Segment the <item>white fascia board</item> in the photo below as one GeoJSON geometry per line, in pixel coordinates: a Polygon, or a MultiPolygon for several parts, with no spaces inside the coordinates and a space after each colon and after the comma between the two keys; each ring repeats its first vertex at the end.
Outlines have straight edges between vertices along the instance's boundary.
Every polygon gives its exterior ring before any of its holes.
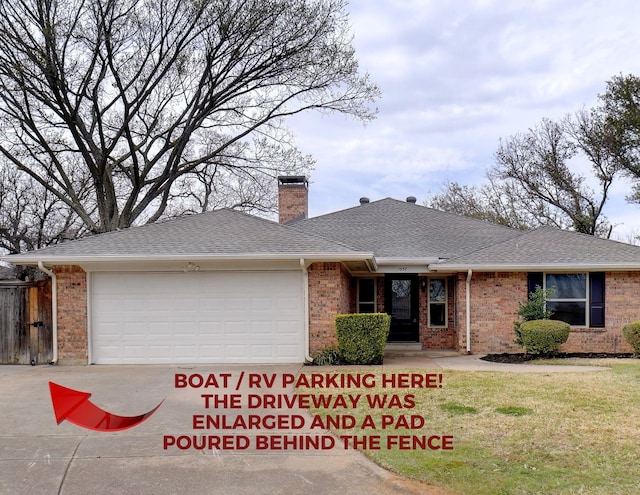
{"type": "Polygon", "coordinates": [[[377,260],[373,255],[370,259],[366,260],[366,264],[369,270],[369,272],[376,272],[378,269],[379,264],[377,260]]]}
{"type": "Polygon", "coordinates": [[[438,261],[434,258],[394,258],[388,257],[386,258],[377,258],[377,272],[387,274],[413,274],[426,273],[430,272],[429,265],[438,261]]]}
{"type": "Polygon", "coordinates": [[[198,253],[179,255],[107,255],[85,256],[38,256],[36,252],[32,255],[13,255],[2,257],[5,261],[20,265],[36,265],[41,262],[54,266],[59,265],[79,265],[87,263],[118,262],[127,262],[190,261],[239,261],[298,260],[302,258],[308,261],[375,261],[373,253],[359,252],[348,253],[322,252],[300,253],[255,253],[233,254],[206,254],[198,253]]]}
{"type": "Polygon", "coordinates": [[[406,258],[384,257],[380,257],[376,259],[379,266],[389,266],[391,265],[396,266],[400,265],[415,266],[423,266],[430,265],[438,263],[439,258],[406,258]]]}
{"type": "Polygon", "coordinates": [[[484,265],[466,264],[433,264],[429,266],[430,270],[437,272],[443,271],[452,272],[465,272],[471,269],[475,272],[514,272],[547,271],[640,271],[640,261],[637,263],[576,263],[572,264],[562,263],[530,264],[515,264],[511,265],[501,264],[497,265],[489,264],[484,265]]]}

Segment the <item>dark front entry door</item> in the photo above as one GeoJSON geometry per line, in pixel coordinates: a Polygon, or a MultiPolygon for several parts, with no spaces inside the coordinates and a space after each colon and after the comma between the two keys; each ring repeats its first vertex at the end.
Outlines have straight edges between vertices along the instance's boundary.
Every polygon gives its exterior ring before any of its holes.
{"type": "Polygon", "coordinates": [[[385,279],[385,309],[387,313],[391,315],[391,326],[388,340],[392,342],[419,342],[419,331],[418,296],[419,292],[418,283],[418,277],[410,275],[387,275],[385,279]]]}

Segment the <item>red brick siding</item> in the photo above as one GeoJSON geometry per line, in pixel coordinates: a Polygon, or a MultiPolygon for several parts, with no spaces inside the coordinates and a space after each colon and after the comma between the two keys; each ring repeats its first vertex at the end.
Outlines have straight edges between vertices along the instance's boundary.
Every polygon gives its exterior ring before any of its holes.
{"type": "Polygon", "coordinates": [[[279,223],[286,223],[301,216],[307,217],[308,211],[308,190],[305,184],[296,184],[294,185],[280,185],[278,191],[278,199],[279,223]]]}
{"type": "Polygon", "coordinates": [[[62,364],[87,364],[88,356],[88,341],[87,330],[88,326],[87,311],[87,281],[86,274],[79,266],[59,266],[54,268],[57,280],[57,304],[58,344],[58,362],[62,364]]]}
{"type": "MultiPolygon", "coordinates": [[[[514,344],[513,322],[517,319],[518,302],[527,298],[527,273],[474,273],[471,284],[471,349],[472,353],[522,352],[522,348],[514,344]]],[[[606,327],[602,329],[573,329],[567,343],[560,349],[566,352],[632,352],[631,348],[623,339],[621,329],[624,324],[640,319],[640,272],[607,272],[605,284],[606,296],[606,327]]],[[[342,263],[314,263],[309,268],[309,317],[310,349],[312,354],[335,343],[335,314],[355,312],[356,287],[342,263]]],[[[58,358],[61,363],[86,363],[88,350],[87,327],[87,274],[78,266],[62,266],[53,268],[57,276],[58,306],[58,358]]],[[[463,353],[466,348],[465,306],[466,292],[466,272],[448,279],[448,329],[428,329],[428,292],[420,290],[420,338],[424,349],[444,349],[457,347],[463,353]]],[[[377,310],[384,313],[384,278],[377,278],[377,310]]]]}
{"type": "Polygon", "coordinates": [[[336,345],[335,315],[347,313],[352,311],[353,292],[355,292],[355,284],[352,288],[350,276],[340,262],[326,262],[324,263],[314,263],[308,268],[309,290],[309,334],[310,354],[312,355],[331,345],[336,345]]]}
{"type": "MultiPolygon", "coordinates": [[[[456,316],[454,310],[455,278],[446,276],[447,280],[447,328],[429,328],[429,291],[420,289],[419,301],[419,309],[420,341],[424,350],[448,350],[456,348],[456,316]]],[[[423,279],[421,275],[420,282],[421,285],[423,279]]]]}
{"type": "Polygon", "coordinates": [[[449,349],[453,349],[456,347],[457,337],[457,327],[458,323],[456,319],[457,315],[455,310],[456,292],[457,289],[456,284],[456,276],[452,276],[448,278],[448,306],[447,310],[448,314],[448,324],[449,328],[452,333],[452,337],[453,339],[449,348],[449,349]]]}
{"type": "MultiPolygon", "coordinates": [[[[514,343],[513,322],[517,319],[518,303],[527,297],[527,273],[473,273],[471,281],[471,353],[482,353],[521,352],[521,348],[514,343]]],[[[457,282],[458,344],[461,351],[466,351],[466,272],[458,275],[457,282]]]]}
{"type": "Polygon", "coordinates": [[[632,348],[627,344],[622,335],[622,327],[628,322],[640,320],[640,272],[606,272],[605,277],[605,328],[581,329],[573,329],[566,344],[560,349],[565,352],[633,352],[632,348]]]}
{"type": "MultiPolygon", "coordinates": [[[[522,348],[514,343],[513,323],[517,318],[518,302],[526,300],[527,294],[527,273],[474,273],[471,282],[471,352],[475,354],[511,352],[523,352],[522,348]]],[[[606,307],[605,314],[605,328],[572,328],[568,341],[560,349],[564,352],[631,352],[632,350],[624,340],[620,331],[624,324],[631,321],[640,320],[640,272],[607,272],[605,280],[606,307]]],[[[456,315],[458,335],[458,347],[461,352],[466,351],[466,286],[466,274],[462,273],[457,275],[456,288],[456,315]]]]}

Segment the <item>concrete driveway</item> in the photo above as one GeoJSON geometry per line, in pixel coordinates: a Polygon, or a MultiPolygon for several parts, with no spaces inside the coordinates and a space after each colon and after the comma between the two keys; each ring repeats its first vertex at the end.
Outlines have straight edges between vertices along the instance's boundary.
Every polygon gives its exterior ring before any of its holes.
{"type": "MultiPolygon", "coordinates": [[[[110,494],[182,494],[306,494],[446,494],[444,490],[400,478],[375,465],[359,452],[339,446],[329,450],[257,450],[253,447],[240,451],[216,449],[164,449],[164,438],[213,433],[193,430],[193,416],[216,411],[205,409],[202,394],[216,392],[210,389],[175,388],[175,374],[214,374],[229,373],[236,378],[241,372],[278,377],[299,373],[300,366],[81,366],[76,367],[48,366],[0,366],[0,494],[110,494]],[[155,414],[133,429],[116,432],[91,431],[65,421],[56,425],[49,391],[48,381],[70,388],[91,393],[90,401],[98,407],[122,416],[134,416],[152,410],[161,400],[165,401],[155,414]]],[[[291,394],[292,387],[248,390],[246,381],[236,390],[232,382],[230,392],[242,394],[291,394]]],[[[247,412],[245,396],[239,415],[250,413],[264,415],[280,413],[310,416],[303,409],[279,410],[257,408],[247,412]]],[[[295,435],[311,435],[310,430],[300,430],[295,435]]],[[[248,436],[255,435],[256,431],[247,431],[248,436]]]]}

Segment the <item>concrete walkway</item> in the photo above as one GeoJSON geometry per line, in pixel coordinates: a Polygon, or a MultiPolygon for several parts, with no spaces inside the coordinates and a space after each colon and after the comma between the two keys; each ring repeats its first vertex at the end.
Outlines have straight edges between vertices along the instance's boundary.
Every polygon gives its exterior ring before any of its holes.
{"type": "Polygon", "coordinates": [[[606,370],[610,368],[598,366],[566,365],[520,364],[496,363],[482,360],[483,355],[461,355],[450,352],[431,352],[427,351],[420,353],[410,353],[406,355],[394,354],[385,357],[382,367],[386,369],[411,368],[437,369],[467,371],[489,371],[521,373],[560,373],[598,371],[606,370]]]}
{"type": "Polygon", "coordinates": [[[491,371],[521,373],[557,373],[580,372],[598,371],[609,370],[609,368],[600,366],[566,365],[540,364],[520,364],[498,363],[486,361],[481,359],[482,356],[468,355],[461,356],[441,357],[432,358],[436,365],[443,369],[448,370],[475,371],[491,371]]]}

